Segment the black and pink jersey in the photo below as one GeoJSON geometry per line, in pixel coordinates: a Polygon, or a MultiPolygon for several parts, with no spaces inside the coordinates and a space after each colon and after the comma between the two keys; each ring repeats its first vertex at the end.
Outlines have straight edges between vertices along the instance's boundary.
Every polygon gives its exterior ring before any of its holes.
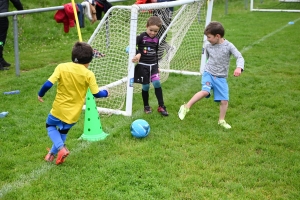
{"type": "Polygon", "coordinates": [[[155,64],[158,62],[157,51],[159,42],[159,38],[156,37],[152,38],[145,32],[144,32],[137,36],[136,44],[137,46],[137,54],[140,53],[141,53],[141,57],[139,61],[139,62],[149,64],[155,64]]]}

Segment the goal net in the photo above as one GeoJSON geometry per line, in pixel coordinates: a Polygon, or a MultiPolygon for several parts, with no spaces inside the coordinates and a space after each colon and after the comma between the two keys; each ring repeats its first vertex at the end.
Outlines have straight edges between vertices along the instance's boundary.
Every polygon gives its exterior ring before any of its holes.
{"type": "Polygon", "coordinates": [[[250,12],[251,11],[255,11],[274,12],[300,12],[300,0],[251,0],[250,12]]]}
{"type": "Polygon", "coordinates": [[[169,73],[180,73],[190,75],[200,75],[201,59],[205,59],[203,48],[204,42],[206,41],[203,33],[206,25],[210,22],[212,9],[213,0],[208,1],[202,0],[178,0],[178,1],[159,3],[143,4],[128,6],[113,6],[104,16],[90,38],[88,42],[93,48],[106,55],[104,57],[98,58],[94,58],[90,64],[89,69],[95,73],[98,85],[109,89],[110,94],[108,98],[104,98],[96,99],[97,108],[100,114],[121,114],[127,116],[131,116],[132,112],[132,106],[133,92],[141,92],[141,85],[133,83],[134,70],[135,64],[130,60],[135,56],[136,50],[136,36],[141,33],[146,31],[146,23],[149,17],[155,15],[161,18],[163,22],[163,26],[158,34],[160,39],[160,43],[158,51],[161,82],[167,81],[169,73]]]}

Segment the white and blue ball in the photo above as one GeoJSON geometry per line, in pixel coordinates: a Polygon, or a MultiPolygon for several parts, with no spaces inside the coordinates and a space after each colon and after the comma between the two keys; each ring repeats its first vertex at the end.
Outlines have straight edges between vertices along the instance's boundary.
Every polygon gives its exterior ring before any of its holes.
{"type": "Polygon", "coordinates": [[[136,120],[132,123],[130,128],[131,132],[132,135],[137,138],[143,138],[147,136],[149,134],[150,130],[150,126],[148,122],[142,119],[138,119],[136,120]]]}

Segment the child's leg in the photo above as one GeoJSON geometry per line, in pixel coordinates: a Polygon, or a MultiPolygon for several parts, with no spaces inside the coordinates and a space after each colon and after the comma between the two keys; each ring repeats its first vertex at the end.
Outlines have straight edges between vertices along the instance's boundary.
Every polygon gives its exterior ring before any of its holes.
{"type": "Polygon", "coordinates": [[[219,121],[225,119],[226,112],[228,107],[229,95],[229,90],[227,80],[224,78],[217,78],[214,83],[214,99],[216,102],[220,102],[220,110],[219,121]]]}
{"type": "Polygon", "coordinates": [[[202,86],[202,90],[198,92],[189,100],[187,104],[181,105],[181,106],[178,112],[178,115],[181,120],[183,120],[188,112],[189,112],[189,110],[192,106],[194,104],[198,101],[205,97],[210,97],[210,91],[212,88],[212,77],[209,73],[205,72],[204,72],[202,76],[202,80],[201,82],[202,86]]]}
{"type": "Polygon", "coordinates": [[[160,106],[164,106],[164,103],[162,90],[161,85],[159,80],[156,80],[152,82],[153,85],[155,89],[155,94],[158,101],[158,105],[160,106]]]}
{"type": "Polygon", "coordinates": [[[155,93],[158,103],[159,106],[164,107],[164,103],[162,90],[161,86],[159,73],[158,66],[159,65],[155,65],[152,67],[151,74],[151,81],[154,87],[155,91],[155,93]]]}
{"type": "Polygon", "coordinates": [[[211,74],[207,72],[204,72],[202,76],[202,80],[201,81],[202,87],[201,91],[197,92],[189,101],[185,106],[185,107],[189,109],[190,107],[198,101],[205,97],[209,97],[210,95],[210,91],[212,88],[212,86],[213,78],[211,74]]]}
{"type": "Polygon", "coordinates": [[[60,134],[58,130],[57,130],[55,125],[52,125],[46,124],[46,128],[48,132],[48,136],[49,136],[53,143],[55,148],[58,150],[60,150],[64,145],[64,141],[62,139],[60,134]]]}
{"type": "Polygon", "coordinates": [[[226,129],[230,129],[231,127],[225,120],[225,116],[227,111],[229,98],[229,90],[226,78],[217,78],[215,82],[214,83],[214,99],[216,102],[220,102],[220,112],[218,124],[226,129]]]}
{"type": "Polygon", "coordinates": [[[220,112],[218,124],[226,129],[230,129],[232,127],[225,121],[225,117],[228,106],[228,101],[226,100],[221,100],[220,103],[220,112]]]}
{"type": "Polygon", "coordinates": [[[63,148],[67,135],[66,135],[71,127],[75,124],[68,124],[63,122],[59,119],[49,114],[47,119],[46,122],[46,128],[48,132],[48,134],[53,143],[53,145],[50,151],[51,153],[55,154],[62,148],[63,148]],[[56,127],[59,127],[59,130],[56,129],[56,127]]]}
{"type": "Polygon", "coordinates": [[[228,101],[224,100],[223,99],[220,103],[220,110],[219,121],[220,121],[225,119],[225,117],[227,111],[228,105],[228,101]]]}
{"type": "Polygon", "coordinates": [[[198,101],[205,97],[207,97],[209,94],[209,92],[203,90],[201,91],[196,93],[189,101],[185,106],[185,107],[189,109],[194,104],[198,101]]]}
{"type": "MultiPolygon", "coordinates": [[[[65,143],[67,136],[67,132],[70,130],[68,129],[66,130],[58,130],[60,133],[61,138],[64,143],[65,143]]],[[[51,150],[48,152],[54,154],[55,156],[58,152],[58,150],[54,144],[53,143],[51,150]]]]}
{"type": "Polygon", "coordinates": [[[155,94],[158,102],[158,107],[157,111],[161,113],[164,116],[168,116],[168,113],[164,104],[162,88],[161,87],[160,78],[159,74],[158,65],[154,65],[152,68],[151,73],[151,81],[153,85],[155,90],[155,94]]]}
{"type": "Polygon", "coordinates": [[[167,116],[169,115],[166,109],[166,105],[165,107],[164,103],[162,89],[160,83],[160,81],[158,80],[156,80],[152,82],[155,89],[155,94],[157,98],[158,102],[158,107],[157,111],[163,115],[163,116],[167,116]]]}
{"type": "Polygon", "coordinates": [[[148,84],[143,84],[142,87],[142,97],[144,105],[144,107],[147,106],[149,106],[149,91],[150,85],[148,84]]]}

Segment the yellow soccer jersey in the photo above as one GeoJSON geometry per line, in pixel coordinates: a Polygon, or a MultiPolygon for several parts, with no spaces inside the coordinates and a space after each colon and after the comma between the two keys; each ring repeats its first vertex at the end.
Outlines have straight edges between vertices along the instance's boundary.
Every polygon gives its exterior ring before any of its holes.
{"type": "Polygon", "coordinates": [[[57,118],[68,124],[76,123],[79,119],[84,102],[87,91],[89,87],[93,95],[99,92],[94,73],[81,64],[78,64],[71,62],[60,64],[56,67],[54,73],[50,76],[49,81],[54,84],[58,81],[56,96],[51,109],[50,113],[57,118]]]}

